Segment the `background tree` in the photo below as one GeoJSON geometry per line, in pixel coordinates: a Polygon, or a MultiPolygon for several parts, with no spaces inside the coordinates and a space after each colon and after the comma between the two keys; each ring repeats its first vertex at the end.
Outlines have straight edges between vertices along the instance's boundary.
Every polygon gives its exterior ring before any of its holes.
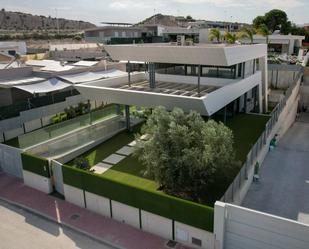
{"type": "Polygon", "coordinates": [[[229,173],[235,159],[235,154],[233,148],[233,135],[231,130],[222,123],[218,123],[212,120],[205,122],[197,112],[192,112],[185,114],[181,109],[177,108],[170,112],[163,107],[154,108],[152,115],[149,116],[146,123],[142,129],[142,134],[148,134],[148,139],[144,140],[139,139],[140,135],[137,136],[137,148],[135,152],[139,159],[147,168],[146,172],[148,176],[154,178],[160,185],[163,191],[174,195],[183,197],[202,202],[205,194],[208,188],[212,182],[216,173],[225,174],[229,173]]]}
{"type": "Polygon", "coordinates": [[[221,41],[221,34],[219,29],[211,29],[209,35],[209,39],[212,41],[216,39],[218,43],[221,41]]]}
{"type": "Polygon", "coordinates": [[[254,28],[258,29],[264,25],[271,31],[269,32],[273,32],[276,30],[280,30],[281,32],[282,33],[287,34],[289,31],[291,26],[291,22],[289,21],[288,20],[287,14],[283,11],[278,9],[274,9],[264,14],[266,15],[262,16],[258,16],[253,20],[253,24],[254,28]]]}
{"type": "Polygon", "coordinates": [[[286,32],[287,30],[289,25],[288,23],[288,19],[287,14],[283,11],[278,9],[274,9],[266,13],[265,14],[265,24],[271,32],[272,32],[276,30],[280,30],[283,34],[285,29],[286,32]]]}
{"type": "Polygon", "coordinates": [[[253,27],[256,29],[258,29],[261,25],[266,23],[265,21],[265,17],[263,16],[258,16],[254,19],[253,20],[253,27]]]}
{"type": "Polygon", "coordinates": [[[269,36],[271,33],[267,26],[266,25],[262,25],[257,29],[257,33],[265,37],[266,39],[266,44],[270,43],[269,42],[269,36]]]}

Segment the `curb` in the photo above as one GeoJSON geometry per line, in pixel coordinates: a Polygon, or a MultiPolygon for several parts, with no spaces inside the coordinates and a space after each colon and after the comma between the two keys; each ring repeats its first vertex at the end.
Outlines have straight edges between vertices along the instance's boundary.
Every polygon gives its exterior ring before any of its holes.
{"type": "Polygon", "coordinates": [[[124,247],[118,246],[117,246],[106,240],[94,235],[87,232],[81,229],[75,227],[71,225],[57,220],[41,212],[14,201],[12,201],[1,196],[0,195],[0,200],[14,206],[18,208],[20,208],[28,212],[38,216],[49,221],[59,225],[62,227],[65,227],[70,229],[80,234],[88,237],[113,248],[114,249],[125,249],[124,247]]]}

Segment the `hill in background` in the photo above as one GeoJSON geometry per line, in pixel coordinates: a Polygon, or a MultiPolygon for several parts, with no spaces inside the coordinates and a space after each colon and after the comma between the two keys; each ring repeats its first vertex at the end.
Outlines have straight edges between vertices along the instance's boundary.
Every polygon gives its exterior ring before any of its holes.
{"type": "Polygon", "coordinates": [[[78,31],[83,30],[89,28],[95,27],[95,25],[91,23],[82,21],[71,20],[60,18],[55,18],[43,16],[34,15],[25,13],[9,11],[2,9],[0,12],[0,30],[25,31],[32,31],[36,30],[38,31],[57,30],[59,24],[59,30],[71,30],[78,31]]]}

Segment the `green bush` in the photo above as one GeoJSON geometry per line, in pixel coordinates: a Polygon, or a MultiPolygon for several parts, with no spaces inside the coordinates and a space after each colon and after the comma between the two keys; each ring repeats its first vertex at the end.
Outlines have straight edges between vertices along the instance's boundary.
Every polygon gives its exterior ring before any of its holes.
{"type": "Polygon", "coordinates": [[[64,183],[72,186],[122,203],[171,219],[205,230],[212,232],[213,230],[214,209],[210,207],[167,195],[159,191],[149,191],[139,188],[133,187],[117,181],[106,178],[102,175],[98,175],[78,169],[63,165],[62,170],[63,168],[63,177],[64,183]]]}
{"type": "Polygon", "coordinates": [[[29,171],[36,174],[40,175],[44,177],[50,178],[49,163],[47,159],[43,158],[33,155],[25,153],[22,153],[21,156],[23,168],[24,170],[29,171]]]}

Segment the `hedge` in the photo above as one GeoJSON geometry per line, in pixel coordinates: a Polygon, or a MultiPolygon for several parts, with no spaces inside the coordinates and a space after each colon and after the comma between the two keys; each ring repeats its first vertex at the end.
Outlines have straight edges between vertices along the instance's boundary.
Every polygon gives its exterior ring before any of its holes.
{"type": "Polygon", "coordinates": [[[63,176],[64,183],[83,190],[135,207],[171,219],[205,230],[212,232],[213,231],[214,209],[210,207],[171,196],[158,191],[149,191],[141,188],[137,188],[105,177],[102,175],[98,175],[78,169],[64,165],[62,166],[63,176]]]}
{"type": "Polygon", "coordinates": [[[22,153],[21,156],[23,168],[25,170],[45,177],[50,178],[49,163],[47,159],[37,156],[25,153],[22,153]]]}

